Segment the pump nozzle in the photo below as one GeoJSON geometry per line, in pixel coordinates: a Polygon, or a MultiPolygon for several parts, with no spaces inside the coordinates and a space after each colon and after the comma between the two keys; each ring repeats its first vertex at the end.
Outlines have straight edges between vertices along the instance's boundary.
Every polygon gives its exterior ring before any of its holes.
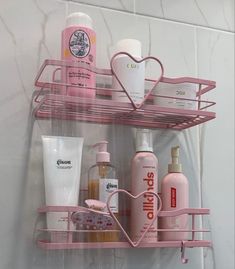
{"type": "Polygon", "coordinates": [[[171,150],[172,163],[168,165],[168,172],[171,173],[181,173],[182,171],[182,167],[180,163],[179,162],[179,148],[181,147],[177,146],[176,147],[172,147],[171,150]]]}
{"type": "Polygon", "coordinates": [[[101,141],[93,145],[93,147],[98,147],[98,151],[96,155],[96,162],[98,163],[103,162],[110,163],[110,154],[111,153],[107,152],[107,148],[108,142],[106,141],[101,141]]]}
{"type": "Polygon", "coordinates": [[[152,139],[152,135],[151,130],[147,129],[137,129],[136,136],[136,152],[153,152],[152,139]]]}

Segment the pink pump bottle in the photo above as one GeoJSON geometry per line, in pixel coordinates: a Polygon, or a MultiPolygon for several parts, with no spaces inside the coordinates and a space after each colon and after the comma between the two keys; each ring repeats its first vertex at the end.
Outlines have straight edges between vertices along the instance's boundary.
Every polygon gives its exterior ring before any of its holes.
{"type": "MultiPolygon", "coordinates": [[[[80,12],[69,14],[66,20],[66,28],[62,31],[61,58],[62,60],[71,61],[71,66],[73,62],[78,62],[82,63],[87,67],[96,65],[96,35],[93,29],[92,23],[92,19],[86,14],[80,12]]],[[[62,72],[62,82],[66,84],[70,84],[74,86],[64,88],[61,94],[66,94],[72,96],[86,97],[91,98],[95,98],[95,73],[92,72],[84,68],[64,67],[61,72],[62,72]]]]}
{"type": "MultiPolygon", "coordinates": [[[[144,191],[151,191],[157,193],[158,185],[158,162],[157,157],[153,154],[152,139],[152,134],[150,130],[146,129],[138,129],[136,136],[136,153],[132,161],[131,184],[131,193],[135,196],[144,191]]],[[[146,194],[136,199],[131,201],[131,226],[130,224],[131,231],[131,237],[133,241],[138,241],[143,233],[146,229],[154,217],[154,213],[157,208],[157,201],[152,194],[146,194]]],[[[158,242],[157,221],[155,221],[143,238],[142,242],[158,242]]]]}
{"type": "MultiPolygon", "coordinates": [[[[172,163],[168,165],[168,173],[163,179],[161,183],[161,187],[162,209],[164,211],[169,211],[176,210],[189,207],[189,190],[188,181],[186,177],[182,173],[182,167],[178,160],[179,156],[179,146],[175,146],[171,150],[172,163]]],[[[167,217],[161,218],[161,229],[188,229],[188,215],[181,215],[176,217],[167,217]]],[[[188,232],[161,232],[161,241],[169,241],[188,240],[188,232]]]]}

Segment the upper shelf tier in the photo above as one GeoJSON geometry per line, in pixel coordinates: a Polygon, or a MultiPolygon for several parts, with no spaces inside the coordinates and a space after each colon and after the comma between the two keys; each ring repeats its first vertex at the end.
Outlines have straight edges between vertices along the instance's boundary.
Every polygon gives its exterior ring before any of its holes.
{"type": "MultiPolygon", "coordinates": [[[[35,86],[42,89],[34,91],[34,104],[35,102],[34,114],[36,118],[48,119],[52,118],[83,121],[104,124],[121,124],[147,128],[168,128],[178,130],[185,129],[205,122],[215,118],[215,113],[207,110],[216,103],[215,102],[202,100],[202,96],[207,92],[215,88],[215,82],[211,81],[187,77],[175,78],[171,78],[161,77],[160,83],[174,84],[179,86],[179,90],[183,82],[196,85],[197,89],[197,95],[196,99],[190,99],[180,98],[158,95],[151,93],[140,108],[136,108],[131,102],[127,103],[115,101],[111,99],[113,89],[111,89],[110,83],[113,75],[112,71],[108,69],[104,69],[92,68],[84,64],[55,60],[45,60],[35,80],[35,86]],[[75,86],[61,82],[60,75],[61,69],[66,67],[83,68],[96,73],[96,98],[88,98],[71,96],[59,94],[60,91],[70,87],[75,87],[75,86]],[[153,104],[153,99],[158,97],[168,99],[174,103],[177,100],[187,101],[193,103],[197,110],[187,109],[183,109],[160,106],[153,104]]],[[[153,79],[145,78],[145,85],[147,89],[157,81],[153,79]]]]}

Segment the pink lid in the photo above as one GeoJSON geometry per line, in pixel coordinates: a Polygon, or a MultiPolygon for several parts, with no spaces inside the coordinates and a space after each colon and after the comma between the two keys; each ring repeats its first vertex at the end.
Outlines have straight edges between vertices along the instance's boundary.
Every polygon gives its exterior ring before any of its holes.
{"type": "Polygon", "coordinates": [[[107,152],[107,146],[108,142],[106,141],[101,141],[92,146],[94,147],[98,147],[98,153],[96,155],[96,162],[98,163],[103,162],[110,163],[110,154],[111,153],[107,152]]]}

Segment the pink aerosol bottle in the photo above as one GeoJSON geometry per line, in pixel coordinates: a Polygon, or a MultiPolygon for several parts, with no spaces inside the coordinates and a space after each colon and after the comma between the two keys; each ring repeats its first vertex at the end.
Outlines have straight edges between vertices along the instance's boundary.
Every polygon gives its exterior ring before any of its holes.
{"type": "MultiPolygon", "coordinates": [[[[162,210],[169,211],[176,210],[189,207],[189,190],[188,181],[186,177],[182,173],[182,167],[179,161],[179,146],[175,146],[177,147],[172,147],[171,151],[172,163],[168,165],[168,173],[163,179],[161,183],[162,210]]],[[[180,229],[187,230],[188,226],[188,215],[184,214],[176,217],[165,217],[161,219],[161,229],[173,229],[178,230],[180,229]]],[[[162,232],[160,236],[163,241],[187,240],[188,232],[178,232],[162,232]]]]}
{"type": "MultiPolygon", "coordinates": [[[[131,175],[131,193],[136,196],[140,193],[144,191],[151,191],[157,193],[158,187],[158,162],[157,157],[153,154],[152,139],[152,134],[150,130],[146,129],[137,129],[136,138],[136,154],[132,160],[131,175]]],[[[138,241],[155,216],[155,213],[157,209],[157,200],[153,194],[146,194],[132,201],[131,204],[131,222],[130,220],[131,237],[133,241],[138,241]]],[[[157,221],[155,221],[143,238],[142,242],[154,242],[158,241],[157,225],[157,221]]]]}
{"type": "Polygon", "coordinates": [[[63,89],[62,94],[66,94],[71,96],[75,96],[93,98],[95,97],[95,73],[90,71],[85,68],[81,68],[73,67],[73,62],[77,62],[81,63],[86,67],[95,66],[96,62],[96,35],[93,29],[93,25],[92,20],[88,15],[80,12],[69,14],[69,16],[66,19],[66,27],[62,33],[62,42],[61,59],[63,60],[70,61],[71,66],[62,68],[62,83],[73,85],[72,86],[68,86],[63,89]]]}

